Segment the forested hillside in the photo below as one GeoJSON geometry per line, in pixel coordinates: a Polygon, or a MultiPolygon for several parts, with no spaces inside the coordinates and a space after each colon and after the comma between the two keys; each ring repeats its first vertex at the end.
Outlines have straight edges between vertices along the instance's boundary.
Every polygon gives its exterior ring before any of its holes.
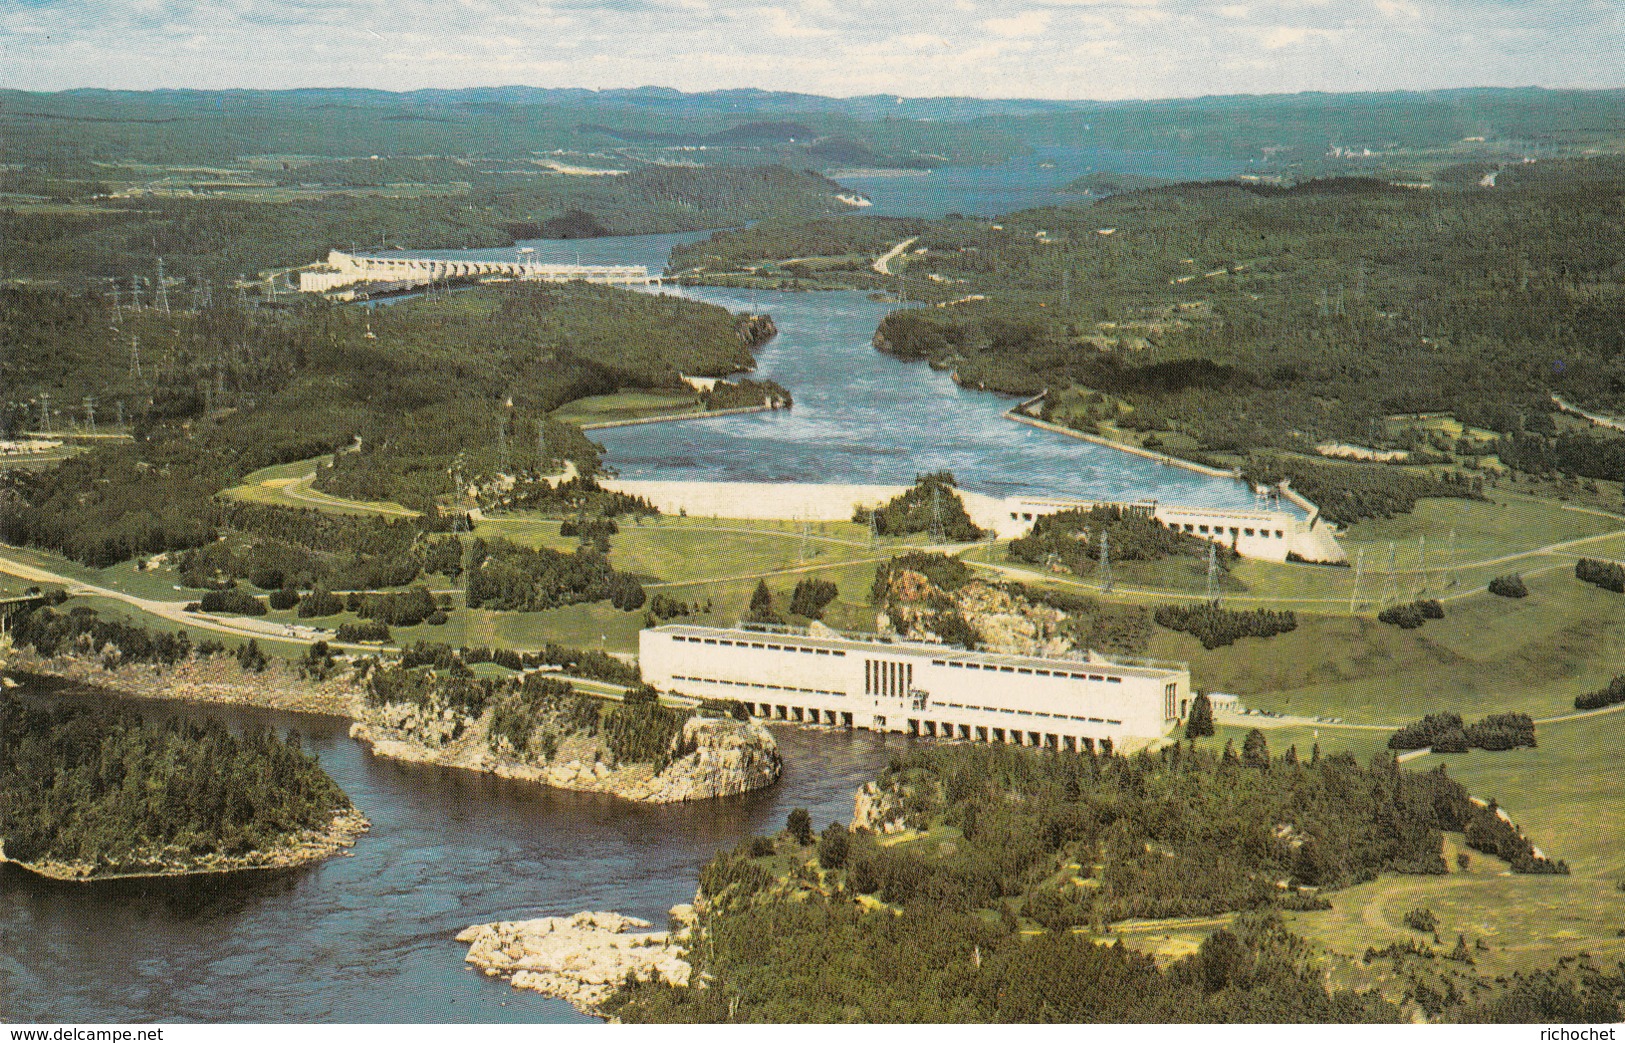
{"type": "MultiPolygon", "coordinates": [[[[855,830],[836,822],[815,836],[803,813],[793,813],[786,833],[749,840],[713,859],[700,876],[706,912],[688,956],[710,980],[703,990],[629,983],[609,1009],[626,1021],[1395,1021],[1404,1015],[1399,1005],[1375,993],[1331,988],[1318,956],[1270,910],[1326,908],[1327,894],[1382,873],[1443,874],[1442,832],[1466,830],[1467,842],[1493,853],[1496,842],[1528,842],[1503,823],[1495,839],[1483,834],[1500,821],[1441,770],[1414,774],[1381,759],[1363,768],[1348,754],[1271,753],[1262,733],[1254,730],[1239,751],[1173,746],[1144,757],[1093,757],[974,745],[921,747],[900,755],[862,798],[855,830]],[[1232,926],[1214,930],[1194,953],[1162,960],[1099,938],[1113,920],[1207,915],[1245,910],[1232,926]]],[[[1430,1015],[1474,1019],[1483,1013],[1459,995],[1418,1000],[1430,1015]]]]}
{"type": "Polygon", "coordinates": [[[107,296],[50,290],[0,289],[0,331],[8,345],[0,374],[8,398],[6,430],[44,425],[42,394],[51,394],[57,428],[88,421],[86,396],[95,396],[99,423],[127,422],[136,440],[76,456],[45,472],[8,471],[0,492],[0,523],[10,540],[53,549],[101,566],[139,554],[192,548],[213,539],[221,524],[210,498],[255,469],[338,452],[333,466],[320,469],[317,487],[339,495],[398,501],[423,511],[450,497],[453,465],[460,461],[465,480],[476,484],[498,472],[548,474],[570,458],[585,475],[597,468],[597,449],[574,429],[546,420],[547,412],[575,398],[630,388],[683,388],[678,372],[722,375],[752,368],[752,321],[717,307],[605,287],[527,284],[474,290],[365,313],[324,303],[248,311],[226,304],[193,311],[120,308],[107,296]]]}
{"type": "Polygon", "coordinates": [[[1322,438],[1374,441],[1386,415],[1445,411],[1471,426],[1512,433],[1554,409],[1549,392],[1604,410],[1625,408],[1625,341],[1615,317],[1625,299],[1614,243],[1625,233],[1625,162],[1601,159],[1508,168],[1491,188],[1427,191],[1358,179],[1308,182],[1289,189],[1233,184],[1196,184],[1115,195],[1090,207],[1023,212],[997,221],[935,222],[906,261],[911,295],[941,302],[981,293],[986,300],[898,311],[883,320],[875,341],[881,350],[951,368],[968,384],[1024,394],[1079,385],[1109,394],[1133,410],[1120,421],[1139,430],[1175,430],[1209,453],[1273,446],[1302,448],[1322,438]]]}

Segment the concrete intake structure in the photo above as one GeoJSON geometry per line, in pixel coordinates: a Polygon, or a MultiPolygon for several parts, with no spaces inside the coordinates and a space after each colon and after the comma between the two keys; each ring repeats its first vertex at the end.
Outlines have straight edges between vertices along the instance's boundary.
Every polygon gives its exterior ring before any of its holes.
{"type": "Polygon", "coordinates": [[[311,266],[299,272],[300,292],[324,293],[362,283],[395,283],[407,288],[441,282],[492,277],[532,281],[565,282],[578,280],[611,285],[647,285],[661,280],[642,265],[621,265],[545,264],[525,261],[465,260],[359,255],[333,250],[324,263],[311,266]]]}
{"type": "Polygon", "coordinates": [[[1083,659],[1056,659],[969,651],[953,646],[796,628],[747,625],[733,628],[668,625],[640,631],[639,663],[645,681],[661,689],[703,698],[739,700],[756,718],[1074,751],[1094,750],[1105,739],[1118,751],[1131,750],[1165,737],[1188,711],[1191,675],[1184,664],[1105,658],[1092,653],[1083,659]]]}
{"type": "MultiPolygon", "coordinates": [[[[1311,512],[1307,517],[1285,510],[1269,508],[1267,498],[1255,509],[1184,507],[1151,501],[1122,502],[1063,497],[1027,496],[995,497],[957,489],[971,522],[1005,540],[1027,534],[1038,517],[1075,509],[1084,511],[1098,505],[1145,511],[1170,529],[1218,543],[1248,557],[1285,562],[1289,552],[1312,562],[1342,562],[1347,556],[1314,506],[1288,489],[1279,490],[1283,497],[1311,512]]],[[[908,490],[910,486],[864,484],[703,482],[605,479],[600,482],[604,488],[644,498],[665,514],[757,520],[850,521],[857,507],[875,508],[908,490]]]]}

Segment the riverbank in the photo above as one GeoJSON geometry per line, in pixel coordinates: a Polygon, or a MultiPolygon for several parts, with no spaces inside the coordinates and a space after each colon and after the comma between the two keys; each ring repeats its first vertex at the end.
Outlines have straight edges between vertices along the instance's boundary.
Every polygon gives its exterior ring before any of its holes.
{"type": "Polygon", "coordinates": [[[582,431],[714,418],[757,413],[770,412],[791,407],[766,404],[709,411],[689,412],[619,420],[588,423],[579,426],[582,431]]]}
{"type": "Polygon", "coordinates": [[[1007,411],[1002,415],[1007,419],[1040,429],[1153,460],[1163,465],[1178,467],[1211,477],[1239,480],[1239,475],[1234,471],[1222,470],[1177,457],[1062,426],[1020,413],[1018,407],[1007,411]]]}
{"type": "Polygon", "coordinates": [[[88,687],[86,694],[319,714],[351,720],[350,737],[368,746],[374,755],[388,759],[456,768],[573,791],[603,793],[642,803],[673,803],[737,795],[774,785],[782,774],[782,759],[771,733],[756,723],[694,717],[685,722],[680,748],[689,751],[659,771],[653,763],[640,762],[610,767],[605,758],[608,751],[595,741],[566,743],[548,763],[530,763],[494,754],[487,743],[492,714],[488,709],[480,718],[443,723],[457,738],[441,742],[406,705],[368,706],[364,687],[348,669],[320,681],[299,674],[297,668],[272,659],[263,672],[244,671],[230,655],[192,658],[168,668],[145,663],[108,667],[98,658],[74,655],[39,656],[30,648],[11,650],[4,665],[8,672],[54,679],[88,687]]]}
{"type": "Polygon", "coordinates": [[[32,862],[7,859],[0,841],[0,864],[12,864],[35,875],[51,880],[82,883],[151,878],[197,876],[292,869],[322,861],[347,851],[370,829],[370,822],[354,807],[336,810],[327,828],[303,831],[283,839],[274,847],[238,855],[215,853],[195,855],[177,846],[158,847],[143,851],[125,862],[142,867],[123,871],[104,871],[97,863],[52,861],[32,862]]]}
{"type": "Polygon", "coordinates": [[[374,755],[395,760],[476,771],[565,790],[600,793],[642,803],[667,804],[739,795],[776,784],[782,773],[782,758],[772,734],[760,723],[691,716],[684,724],[677,749],[688,751],[660,769],[652,762],[617,763],[597,735],[572,735],[560,744],[554,756],[543,762],[521,760],[492,751],[489,739],[494,712],[487,709],[479,718],[460,717],[452,721],[401,703],[369,708],[350,728],[350,737],[367,745],[374,755]]]}

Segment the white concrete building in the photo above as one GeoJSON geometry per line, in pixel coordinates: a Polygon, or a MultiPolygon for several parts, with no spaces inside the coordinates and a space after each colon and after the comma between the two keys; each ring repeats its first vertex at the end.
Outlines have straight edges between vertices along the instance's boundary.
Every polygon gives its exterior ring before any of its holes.
{"type": "Polygon", "coordinates": [[[1111,660],[1091,654],[1087,660],[1064,660],[968,651],[951,646],[778,627],[717,628],[670,624],[640,633],[640,667],[647,684],[694,697],[740,700],[755,717],[949,738],[1081,751],[1109,738],[1117,750],[1131,749],[1167,735],[1185,714],[1191,694],[1189,670],[1182,664],[1111,660]]]}

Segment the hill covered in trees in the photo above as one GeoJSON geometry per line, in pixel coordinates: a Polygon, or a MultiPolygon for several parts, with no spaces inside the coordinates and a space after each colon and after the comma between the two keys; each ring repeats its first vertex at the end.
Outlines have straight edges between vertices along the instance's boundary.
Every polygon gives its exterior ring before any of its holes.
{"type": "MultiPolygon", "coordinates": [[[[1495,432],[1537,431],[1554,408],[1549,393],[1604,411],[1625,409],[1615,258],[1609,247],[1622,231],[1619,202],[1625,195],[1625,160],[1604,157],[1525,164],[1502,172],[1493,189],[1439,187],[1425,191],[1368,178],[1313,179],[1289,188],[1239,183],[1182,184],[1110,196],[1091,205],[1031,210],[989,220],[965,218],[929,222],[900,264],[913,298],[942,306],[896,310],[881,321],[875,342],[882,351],[953,370],[966,385],[1025,395],[1080,386],[1108,395],[1124,406],[1123,425],[1181,435],[1181,453],[1242,453],[1262,447],[1308,450],[1323,439],[1383,443],[1388,415],[1448,412],[1464,423],[1495,432]]],[[[829,238],[824,225],[753,229],[749,252],[760,257],[796,258],[807,242],[829,238]]],[[[1551,450],[1580,461],[1606,457],[1587,444],[1549,441],[1519,446],[1519,456],[1543,461],[1551,450]]],[[[846,220],[839,242],[872,245],[897,230],[862,218],[846,220]]],[[[689,248],[696,255],[737,250],[730,239],[689,248]]]]}
{"type": "Polygon", "coordinates": [[[95,396],[100,423],[125,419],[135,441],[83,453],[43,472],[7,472],[0,494],[0,523],[9,538],[102,566],[137,555],[201,547],[246,515],[222,518],[211,498],[258,468],[333,454],[317,471],[316,488],[339,496],[400,502],[433,515],[438,499],[451,499],[452,469],[460,461],[466,482],[484,488],[498,472],[535,477],[556,472],[568,458],[586,476],[598,468],[598,449],[574,428],[549,420],[546,413],[576,398],[631,388],[684,388],[679,372],[721,375],[752,369],[757,320],[708,305],[599,286],[524,284],[480,289],[367,313],[319,302],[272,310],[217,305],[194,311],[131,311],[104,295],[0,288],[0,330],[9,345],[0,367],[6,398],[5,429],[44,426],[43,394],[51,395],[53,425],[88,421],[86,396],[95,396]]]}
{"type": "MultiPolygon", "coordinates": [[[[1177,746],[1135,757],[1042,754],[1007,747],[933,746],[906,751],[861,795],[853,829],[836,822],[817,835],[803,812],[784,834],[747,840],[709,863],[701,875],[702,916],[687,956],[711,980],[704,990],[629,982],[607,1009],[625,1021],[1212,1021],[1375,1022],[1401,1020],[1402,1008],[1376,994],[1329,988],[1318,957],[1284,927],[1275,910],[1322,908],[1328,893],[1384,872],[1443,873],[1442,833],[1466,830],[1469,844],[1495,818],[1442,770],[1412,774],[1381,758],[1364,768],[1348,755],[1273,756],[1256,730],[1237,754],[1177,746]],[[1241,910],[1233,926],[1214,931],[1193,954],[1163,961],[1100,939],[1108,923],[1127,918],[1210,915],[1241,910]]],[[[1457,997],[1452,1014],[1472,1021],[1476,1009],[1457,997]]]]}
{"type": "Polygon", "coordinates": [[[203,724],[147,721],[137,714],[87,707],[38,707],[9,692],[0,693],[0,836],[6,858],[71,878],[235,868],[292,863],[318,853],[309,846],[333,841],[364,827],[343,792],[299,746],[297,735],[284,739],[264,731],[235,735],[217,720],[203,724]],[[334,835],[336,819],[348,822],[334,835]]]}

